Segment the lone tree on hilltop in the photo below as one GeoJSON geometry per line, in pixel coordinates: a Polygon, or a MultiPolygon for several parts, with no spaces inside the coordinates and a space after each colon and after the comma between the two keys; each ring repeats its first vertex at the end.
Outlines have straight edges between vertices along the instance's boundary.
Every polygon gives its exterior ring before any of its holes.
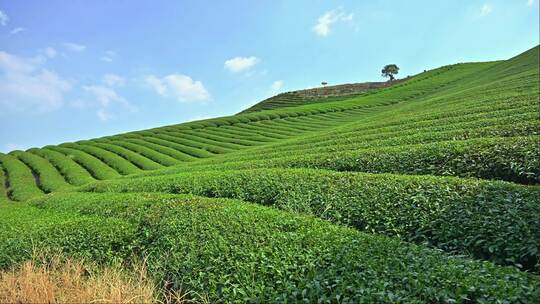
{"type": "Polygon", "coordinates": [[[324,81],[320,83],[322,84],[321,85],[324,87],[328,84],[328,83],[324,81]]]}
{"type": "Polygon", "coordinates": [[[395,64],[388,64],[382,69],[381,74],[382,72],[382,77],[389,77],[391,82],[392,81],[396,79],[395,78],[394,75],[398,74],[399,70],[399,67],[395,64]]]}

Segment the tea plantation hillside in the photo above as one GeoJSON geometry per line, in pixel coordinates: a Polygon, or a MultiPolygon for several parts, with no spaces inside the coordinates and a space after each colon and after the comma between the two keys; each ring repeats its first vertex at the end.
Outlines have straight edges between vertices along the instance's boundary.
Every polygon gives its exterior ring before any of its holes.
{"type": "Polygon", "coordinates": [[[345,100],[360,96],[364,96],[378,89],[388,87],[409,79],[409,77],[402,80],[397,80],[390,82],[376,82],[358,83],[337,85],[287,92],[268,98],[254,105],[247,109],[243,110],[240,114],[253,112],[301,105],[306,104],[345,100]]]}
{"type": "Polygon", "coordinates": [[[425,72],[393,85],[377,87],[360,94],[327,97],[323,102],[299,99],[262,105],[240,114],[40,148],[0,154],[0,268],[7,268],[29,259],[35,247],[59,251],[68,256],[89,259],[104,264],[144,259],[155,281],[166,289],[188,291],[192,300],[231,303],[534,303],[540,302],[540,50],[538,46],[505,61],[454,64],[425,72]]]}

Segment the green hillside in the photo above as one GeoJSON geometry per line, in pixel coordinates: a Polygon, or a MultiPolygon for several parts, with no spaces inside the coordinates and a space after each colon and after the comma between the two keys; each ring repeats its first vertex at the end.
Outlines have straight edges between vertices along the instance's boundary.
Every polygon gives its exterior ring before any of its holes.
{"type": "Polygon", "coordinates": [[[36,247],[59,250],[68,255],[106,263],[144,258],[156,281],[170,289],[190,291],[194,300],[207,299],[211,302],[364,303],[538,303],[540,288],[540,50],[538,46],[508,60],[492,62],[454,64],[431,70],[390,86],[375,87],[360,93],[303,99],[292,93],[264,102],[237,115],[191,122],[59,145],[0,154],[0,268],[7,268],[29,258],[36,247]]]}
{"type": "Polygon", "coordinates": [[[397,80],[390,82],[374,82],[346,84],[330,86],[287,92],[276,95],[266,99],[254,105],[247,109],[243,110],[240,114],[260,111],[265,110],[272,110],[280,108],[309,104],[327,102],[340,101],[366,95],[375,93],[379,89],[385,88],[410,79],[408,77],[402,80],[397,80]]]}

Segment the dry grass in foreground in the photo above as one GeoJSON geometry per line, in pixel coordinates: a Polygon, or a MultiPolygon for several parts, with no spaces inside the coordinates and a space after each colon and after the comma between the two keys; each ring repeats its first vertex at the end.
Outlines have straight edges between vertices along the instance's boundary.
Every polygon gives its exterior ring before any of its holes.
{"type": "MultiPolygon", "coordinates": [[[[0,303],[131,303],[151,303],[160,302],[159,297],[160,292],[148,276],[145,268],[141,266],[137,267],[129,273],[119,267],[99,268],[86,266],[80,262],[66,259],[55,258],[47,262],[41,259],[28,261],[11,270],[0,272],[0,303]]],[[[182,298],[169,295],[165,302],[181,302],[182,298]]]]}

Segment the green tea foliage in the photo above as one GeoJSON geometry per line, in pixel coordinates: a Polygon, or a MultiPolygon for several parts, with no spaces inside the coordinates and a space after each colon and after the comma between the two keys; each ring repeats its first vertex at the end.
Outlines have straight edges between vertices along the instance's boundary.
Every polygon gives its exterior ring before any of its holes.
{"type": "Polygon", "coordinates": [[[519,186],[507,183],[451,178],[390,175],[386,174],[342,173],[321,170],[291,169],[261,169],[220,172],[210,171],[96,183],[83,187],[84,191],[109,192],[136,192],[140,191],[196,194],[212,197],[236,198],[264,205],[270,205],[288,211],[311,214],[324,219],[354,227],[360,230],[396,236],[404,240],[439,248],[449,252],[464,254],[502,264],[512,264],[524,269],[537,271],[539,266],[540,225],[536,225],[540,220],[540,189],[519,186]]]}
{"type": "Polygon", "coordinates": [[[90,174],[87,170],[77,163],[71,158],[59,152],[47,149],[38,149],[34,148],[28,150],[29,153],[33,153],[46,159],[61,173],[70,184],[75,185],[82,185],[95,180],[90,174]]]}
{"type": "Polygon", "coordinates": [[[4,177],[8,182],[9,187],[7,187],[7,196],[12,200],[19,201],[23,201],[36,196],[43,194],[37,185],[38,176],[34,173],[22,162],[13,156],[0,153],[0,164],[4,171],[4,177]]]}
{"type": "Polygon", "coordinates": [[[537,303],[540,298],[539,270],[540,222],[540,107],[540,50],[539,46],[509,60],[481,63],[454,64],[422,73],[404,81],[358,94],[328,98],[325,102],[275,99],[241,114],[186,123],[0,155],[0,268],[12,267],[30,257],[34,249],[50,250],[103,263],[145,259],[157,282],[175,290],[193,291],[212,302],[242,303],[537,303]]]}
{"type": "MultiPolygon", "coordinates": [[[[364,233],[335,225],[307,216],[296,215],[266,207],[231,200],[152,194],[87,194],[74,193],[56,195],[34,200],[33,204],[45,211],[51,211],[75,213],[79,216],[104,218],[113,221],[125,221],[136,227],[136,251],[145,255],[150,272],[169,284],[170,288],[194,291],[202,295],[207,294],[211,302],[273,303],[277,302],[362,303],[476,302],[480,303],[509,302],[532,303],[537,295],[538,278],[511,268],[449,256],[440,252],[405,243],[396,239],[364,233]]],[[[128,232],[122,232],[117,238],[121,239],[128,232]]]]}
{"type": "Polygon", "coordinates": [[[40,184],[40,188],[46,193],[54,191],[58,191],[71,187],[64,178],[52,164],[47,160],[41,157],[31,153],[27,152],[17,151],[9,153],[16,157],[28,166],[39,178],[40,184]]]}

